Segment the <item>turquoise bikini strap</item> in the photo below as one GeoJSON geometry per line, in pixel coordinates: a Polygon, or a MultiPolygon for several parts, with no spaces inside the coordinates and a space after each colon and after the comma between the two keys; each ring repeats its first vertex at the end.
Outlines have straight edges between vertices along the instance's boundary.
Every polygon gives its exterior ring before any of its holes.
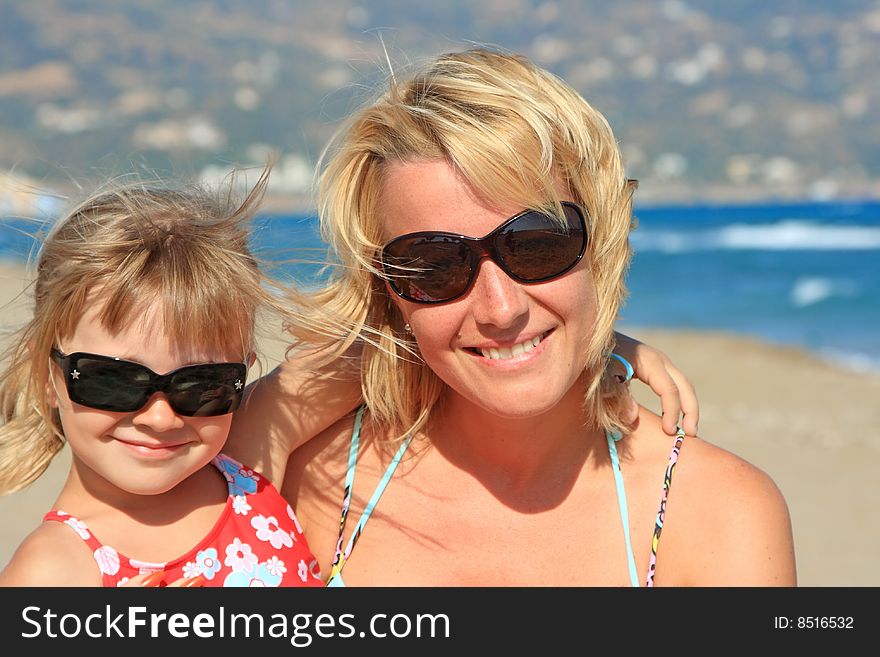
{"type": "Polygon", "coordinates": [[[624,531],[630,577],[632,586],[639,587],[639,580],[637,574],[631,541],[628,514],[627,500],[615,441],[620,440],[621,436],[620,432],[606,432],[606,436],[616,484],[619,508],[624,531]]]}
{"type": "Polygon", "coordinates": [[[359,448],[359,438],[364,410],[366,406],[361,406],[358,410],[356,415],[352,432],[352,436],[345,485],[347,491],[351,491],[352,489],[356,467],[357,456],[359,448]]]}
{"type": "Polygon", "coordinates": [[[413,436],[407,436],[395,454],[364,510],[351,536],[345,551],[346,558],[349,555],[362,531],[364,526],[369,519],[373,510],[387,486],[398,464],[410,443],[413,436]]]}
{"type": "MultiPolygon", "coordinates": [[[[337,559],[340,571],[353,548],[373,510],[385,489],[402,457],[412,440],[412,436],[407,436],[400,446],[373,493],[360,518],[342,554],[337,551],[337,559]]],[[[362,406],[357,412],[353,429],[346,480],[346,497],[340,531],[340,544],[353,488],[354,477],[356,466],[362,420],[365,407],[362,406]]]]}

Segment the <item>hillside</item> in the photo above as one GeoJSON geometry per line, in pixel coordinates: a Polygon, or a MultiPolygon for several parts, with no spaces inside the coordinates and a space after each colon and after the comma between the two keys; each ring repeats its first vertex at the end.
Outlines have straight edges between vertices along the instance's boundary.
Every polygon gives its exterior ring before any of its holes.
{"type": "Polygon", "coordinates": [[[356,3],[338,0],[174,2],[170,0],[37,0],[30,2],[0,1],[0,179],[7,170],[43,189],[136,169],[213,177],[235,164],[258,163],[273,149],[281,154],[271,190],[286,204],[306,205],[313,164],[342,116],[364,98],[387,71],[383,43],[397,69],[428,54],[486,42],[528,54],[569,81],[608,117],[623,147],[630,175],[642,181],[640,197],[661,201],[789,198],[880,197],[880,4],[862,0],[804,0],[697,2],[638,0],[615,3],[571,0],[413,3],[396,0],[356,3]]]}

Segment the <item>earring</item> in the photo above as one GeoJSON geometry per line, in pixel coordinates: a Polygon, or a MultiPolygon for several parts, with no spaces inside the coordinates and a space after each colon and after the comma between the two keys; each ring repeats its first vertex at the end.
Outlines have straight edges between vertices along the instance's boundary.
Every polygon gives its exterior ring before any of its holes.
{"type": "Polygon", "coordinates": [[[413,332],[410,324],[409,323],[405,323],[404,328],[405,332],[411,335],[413,334],[413,332]]]}

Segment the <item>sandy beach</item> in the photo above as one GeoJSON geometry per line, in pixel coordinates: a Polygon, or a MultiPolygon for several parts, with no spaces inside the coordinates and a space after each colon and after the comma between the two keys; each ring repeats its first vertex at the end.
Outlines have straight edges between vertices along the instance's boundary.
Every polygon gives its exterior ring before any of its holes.
{"type": "MultiPolygon", "coordinates": [[[[633,335],[664,350],[695,384],[702,404],[699,436],[737,454],[764,470],[775,480],[788,502],[794,530],[800,586],[880,586],[880,574],[873,564],[880,551],[880,419],[880,375],[860,374],[841,369],[797,349],[773,346],[752,339],[726,334],[624,327],[633,335]]],[[[6,563],[23,537],[35,526],[51,505],[70,464],[66,448],[38,481],[26,490],[0,498],[0,567],[6,563]]],[[[27,315],[27,301],[19,296],[26,285],[24,268],[16,264],[0,263],[0,340],[27,315]]],[[[276,362],[282,352],[282,343],[269,339],[262,345],[268,362],[276,362]]],[[[638,400],[656,411],[660,403],[639,383],[633,389],[638,400]]]]}

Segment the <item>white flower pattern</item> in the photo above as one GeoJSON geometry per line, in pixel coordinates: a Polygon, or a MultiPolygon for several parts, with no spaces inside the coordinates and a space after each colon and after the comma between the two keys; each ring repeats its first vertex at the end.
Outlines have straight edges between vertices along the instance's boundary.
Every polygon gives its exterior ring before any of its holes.
{"type": "Polygon", "coordinates": [[[250,545],[241,541],[237,536],[233,542],[227,546],[225,550],[226,556],[224,562],[225,565],[230,567],[235,572],[243,571],[246,572],[252,572],[258,562],[258,557],[254,554],[250,545]]]}
{"type": "Polygon", "coordinates": [[[283,546],[290,547],[293,545],[293,540],[288,532],[280,528],[277,519],[273,516],[266,517],[262,515],[258,515],[250,520],[253,528],[257,530],[256,535],[257,539],[261,541],[267,541],[277,550],[283,546]]]}
{"type": "Polygon", "coordinates": [[[268,572],[274,576],[281,577],[287,572],[287,568],[282,560],[278,559],[278,557],[273,555],[271,558],[266,561],[265,565],[268,572]]]}
{"type": "Polygon", "coordinates": [[[105,545],[95,550],[93,554],[95,560],[99,567],[100,571],[104,574],[112,576],[119,572],[120,566],[120,558],[117,552],[114,548],[105,545]]]}
{"type": "Polygon", "coordinates": [[[232,505],[233,510],[236,514],[243,515],[247,515],[252,509],[251,505],[247,502],[247,497],[243,495],[234,495],[232,505]]]}
{"type": "Polygon", "coordinates": [[[72,517],[71,517],[63,523],[73,528],[80,537],[84,540],[88,540],[91,535],[85,522],[72,517]]]}
{"type": "Polygon", "coordinates": [[[187,562],[183,567],[183,574],[184,578],[192,578],[197,576],[201,573],[201,569],[198,563],[194,562],[187,562]]]}

